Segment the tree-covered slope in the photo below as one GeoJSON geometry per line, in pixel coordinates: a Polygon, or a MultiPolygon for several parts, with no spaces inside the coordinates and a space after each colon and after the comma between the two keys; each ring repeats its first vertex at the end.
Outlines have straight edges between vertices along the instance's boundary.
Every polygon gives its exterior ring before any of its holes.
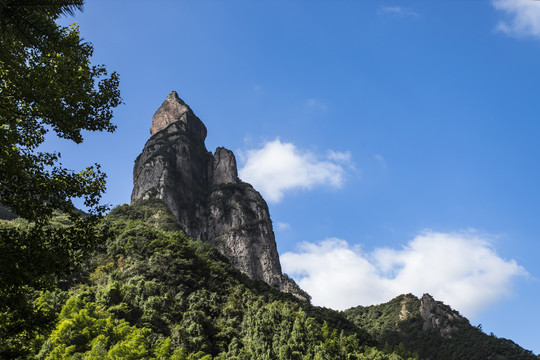
{"type": "Polygon", "coordinates": [[[327,309],[315,307],[290,295],[277,291],[261,281],[254,281],[239,272],[211,245],[188,238],[162,202],[153,200],[116,208],[102,221],[101,230],[109,235],[109,240],[89,259],[78,273],[58,281],[56,290],[38,293],[29,298],[35,311],[41,313],[39,330],[29,338],[23,334],[10,334],[0,346],[0,357],[9,358],[65,359],[400,359],[409,357],[402,351],[403,357],[389,349],[383,350],[372,337],[337,312],[327,309]]]}
{"type": "Polygon", "coordinates": [[[421,359],[440,360],[462,359],[477,360],[493,359],[494,360],[513,359],[517,360],[538,359],[531,351],[525,350],[510,340],[497,337],[483,333],[480,328],[471,326],[468,320],[449,307],[435,300],[427,294],[420,299],[409,294],[399,296],[389,302],[384,304],[365,307],[360,306],[349,309],[344,312],[347,317],[357,325],[366,330],[380,342],[392,345],[402,344],[405,348],[418,354],[421,359]]]}
{"type": "MultiPolygon", "coordinates": [[[[107,240],[69,276],[49,280],[53,285],[49,291],[37,291],[28,285],[20,296],[23,301],[20,308],[0,311],[0,358],[59,359],[404,359],[538,359],[509,340],[486,335],[453,310],[427,296],[419,299],[411,295],[403,295],[383,305],[354,308],[341,312],[314,306],[291,295],[278,291],[261,281],[254,281],[238,271],[210,244],[189,238],[182,232],[179,224],[160,200],[148,200],[116,208],[101,221],[99,230],[107,240]]],[[[54,221],[57,227],[68,226],[69,218],[60,216],[54,221]]],[[[21,226],[25,223],[15,219],[11,222],[0,222],[0,227],[21,226]]]]}

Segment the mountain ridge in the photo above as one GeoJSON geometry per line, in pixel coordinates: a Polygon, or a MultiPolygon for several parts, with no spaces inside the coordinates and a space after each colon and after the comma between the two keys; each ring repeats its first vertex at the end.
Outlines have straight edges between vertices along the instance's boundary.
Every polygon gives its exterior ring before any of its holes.
{"type": "Polygon", "coordinates": [[[421,359],[431,360],[436,359],[469,359],[473,360],[496,359],[540,359],[540,356],[536,356],[530,351],[522,348],[511,340],[497,337],[493,334],[488,335],[483,333],[480,326],[476,327],[472,326],[467,318],[463,317],[458,311],[426,294],[419,298],[411,294],[402,294],[384,304],[365,306],[356,306],[342,312],[347,318],[361,328],[365,329],[380,343],[403,347],[418,354],[421,359]]]}

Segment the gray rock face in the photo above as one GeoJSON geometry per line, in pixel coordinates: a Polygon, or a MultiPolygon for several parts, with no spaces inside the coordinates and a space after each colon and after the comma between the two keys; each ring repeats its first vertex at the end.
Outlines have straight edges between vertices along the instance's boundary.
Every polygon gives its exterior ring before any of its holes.
{"type": "Polygon", "coordinates": [[[434,300],[432,296],[428,294],[424,294],[420,301],[420,314],[424,322],[423,329],[426,330],[438,331],[443,338],[451,338],[453,333],[469,325],[468,320],[460,315],[457,311],[453,310],[448,306],[438,301],[434,300]]]}
{"type": "Polygon", "coordinates": [[[236,160],[233,152],[229,150],[222,147],[218,147],[215,152],[214,157],[211,180],[212,180],[212,185],[217,185],[231,183],[238,183],[239,181],[237,171],[236,160]]]}
{"type": "MultiPolygon", "coordinates": [[[[183,226],[186,233],[192,237],[211,242],[241,271],[254,279],[261,279],[276,288],[290,291],[298,285],[282,274],[270,217],[267,204],[258,192],[250,185],[241,181],[238,177],[235,157],[232,151],[219,147],[213,155],[205,149],[206,128],[200,120],[175,92],[171,92],[152,118],[151,136],[134,165],[134,185],[131,198],[131,202],[154,197],[162,199],[183,226]]],[[[299,288],[297,294],[302,294],[299,288]]]]}

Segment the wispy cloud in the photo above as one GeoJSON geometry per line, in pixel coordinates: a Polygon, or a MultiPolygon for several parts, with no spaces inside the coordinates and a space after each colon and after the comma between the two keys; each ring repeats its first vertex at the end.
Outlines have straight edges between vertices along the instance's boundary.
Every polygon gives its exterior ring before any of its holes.
{"type": "Polygon", "coordinates": [[[319,99],[315,98],[314,98],[307,99],[306,104],[306,106],[309,108],[314,108],[319,110],[326,111],[328,108],[326,104],[326,103],[319,99]]]}
{"type": "Polygon", "coordinates": [[[245,161],[245,165],[239,171],[240,178],[252,184],[256,189],[262,193],[266,200],[276,203],[282,200],[286,192],[301,189],[307,190],[319,186],[328,186],[334,188],[340,188],[344,183],[346,171],[343,163],[344,159],[350,162],[350,153],[330,152],[328,156],[321,157],[312,152],[299,149],[292,143],[283,143],[279,138],[264,144],[260,148],[248,150],[242,157],[245,161]]]}
{"type": "Polygon", "coordinates": [[[468,316],[512,293],[512,284],[515,277],[528,275],[525,269],[514,261],[501,258],[492,247],[489,236],[478,235],[473,232],[453,233],[443,233],[427,231],[416,237],[400,249],[381,248],[368,253],[357,246],[351,246],[344,240],[333,238],[317,243],[303,243],[298,252],[289,252],[282,255],[281,260],[284,271],[293,277],[303,289],[312,295],[314,304],[339,309],[343,309],[358,305],[369,305],[385,302],[402,293],[412,293],[420,296],[424,293],[429,293],[439,300],[443,301],[468,316]]]}
{"type": "Polygon", "coordinates": [[[349,151],[343,152],[329,150],[327,154],[327,158],[337,163],[340,163],[346,165],[352,165],[352,156],[350,152],[349,151]]]}
{"type": "Polygon", "coordinates": [[[420,16],[420,14],[416,12],[409,8],[396,6],[381,6],[378,10],[378,14],[404,18],[405,17],[416,18],[420,16]]]}
{"type": "Polygon", "coordinates": [[[277,222],[276,226],[278,231],[283,231],[290,230],[291,228],[290,224],[283,222],[277,222]]]}
{"type": "Polygon", "coordinates": [[[384,170],[388,170],[388,168],[386,160],[383,156],[379,154],[375,154],[373,157],[380,165],[384,170]]]}
{"type": "Polygon", "coordinates": [[[498,10],[505,12],[508,18],[507,20],[499,22],[496,27],[496,30],[512,36],[531,36],[540,38],[540,1],[534,0],[492,0],[492,5],[498,10]]]}

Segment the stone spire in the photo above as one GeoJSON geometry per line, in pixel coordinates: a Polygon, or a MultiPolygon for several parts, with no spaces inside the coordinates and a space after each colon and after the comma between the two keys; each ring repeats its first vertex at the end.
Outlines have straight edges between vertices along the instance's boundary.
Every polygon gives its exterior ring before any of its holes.
{"type": "Polygon", "coordinates": [[[282,274],[272,224],[267,205],[261,195],[249,184],[242,182],[238,177],[235,157],[232,151],[219,147],[214,154],[207,151],[204,142],[206,135],[206,127],[187,105],[172,91],[152,118],[151,136],[134,165],[134,185],[131,199],[133,203],[139,199],[156,198],[162,199],[182,225],[185,232],[192,237],[212,243],[222,253],[243,273],[254,279],[262,280],[274,287],[294,294],[305,299],[309,297],[291,280],[282,274]]]}

